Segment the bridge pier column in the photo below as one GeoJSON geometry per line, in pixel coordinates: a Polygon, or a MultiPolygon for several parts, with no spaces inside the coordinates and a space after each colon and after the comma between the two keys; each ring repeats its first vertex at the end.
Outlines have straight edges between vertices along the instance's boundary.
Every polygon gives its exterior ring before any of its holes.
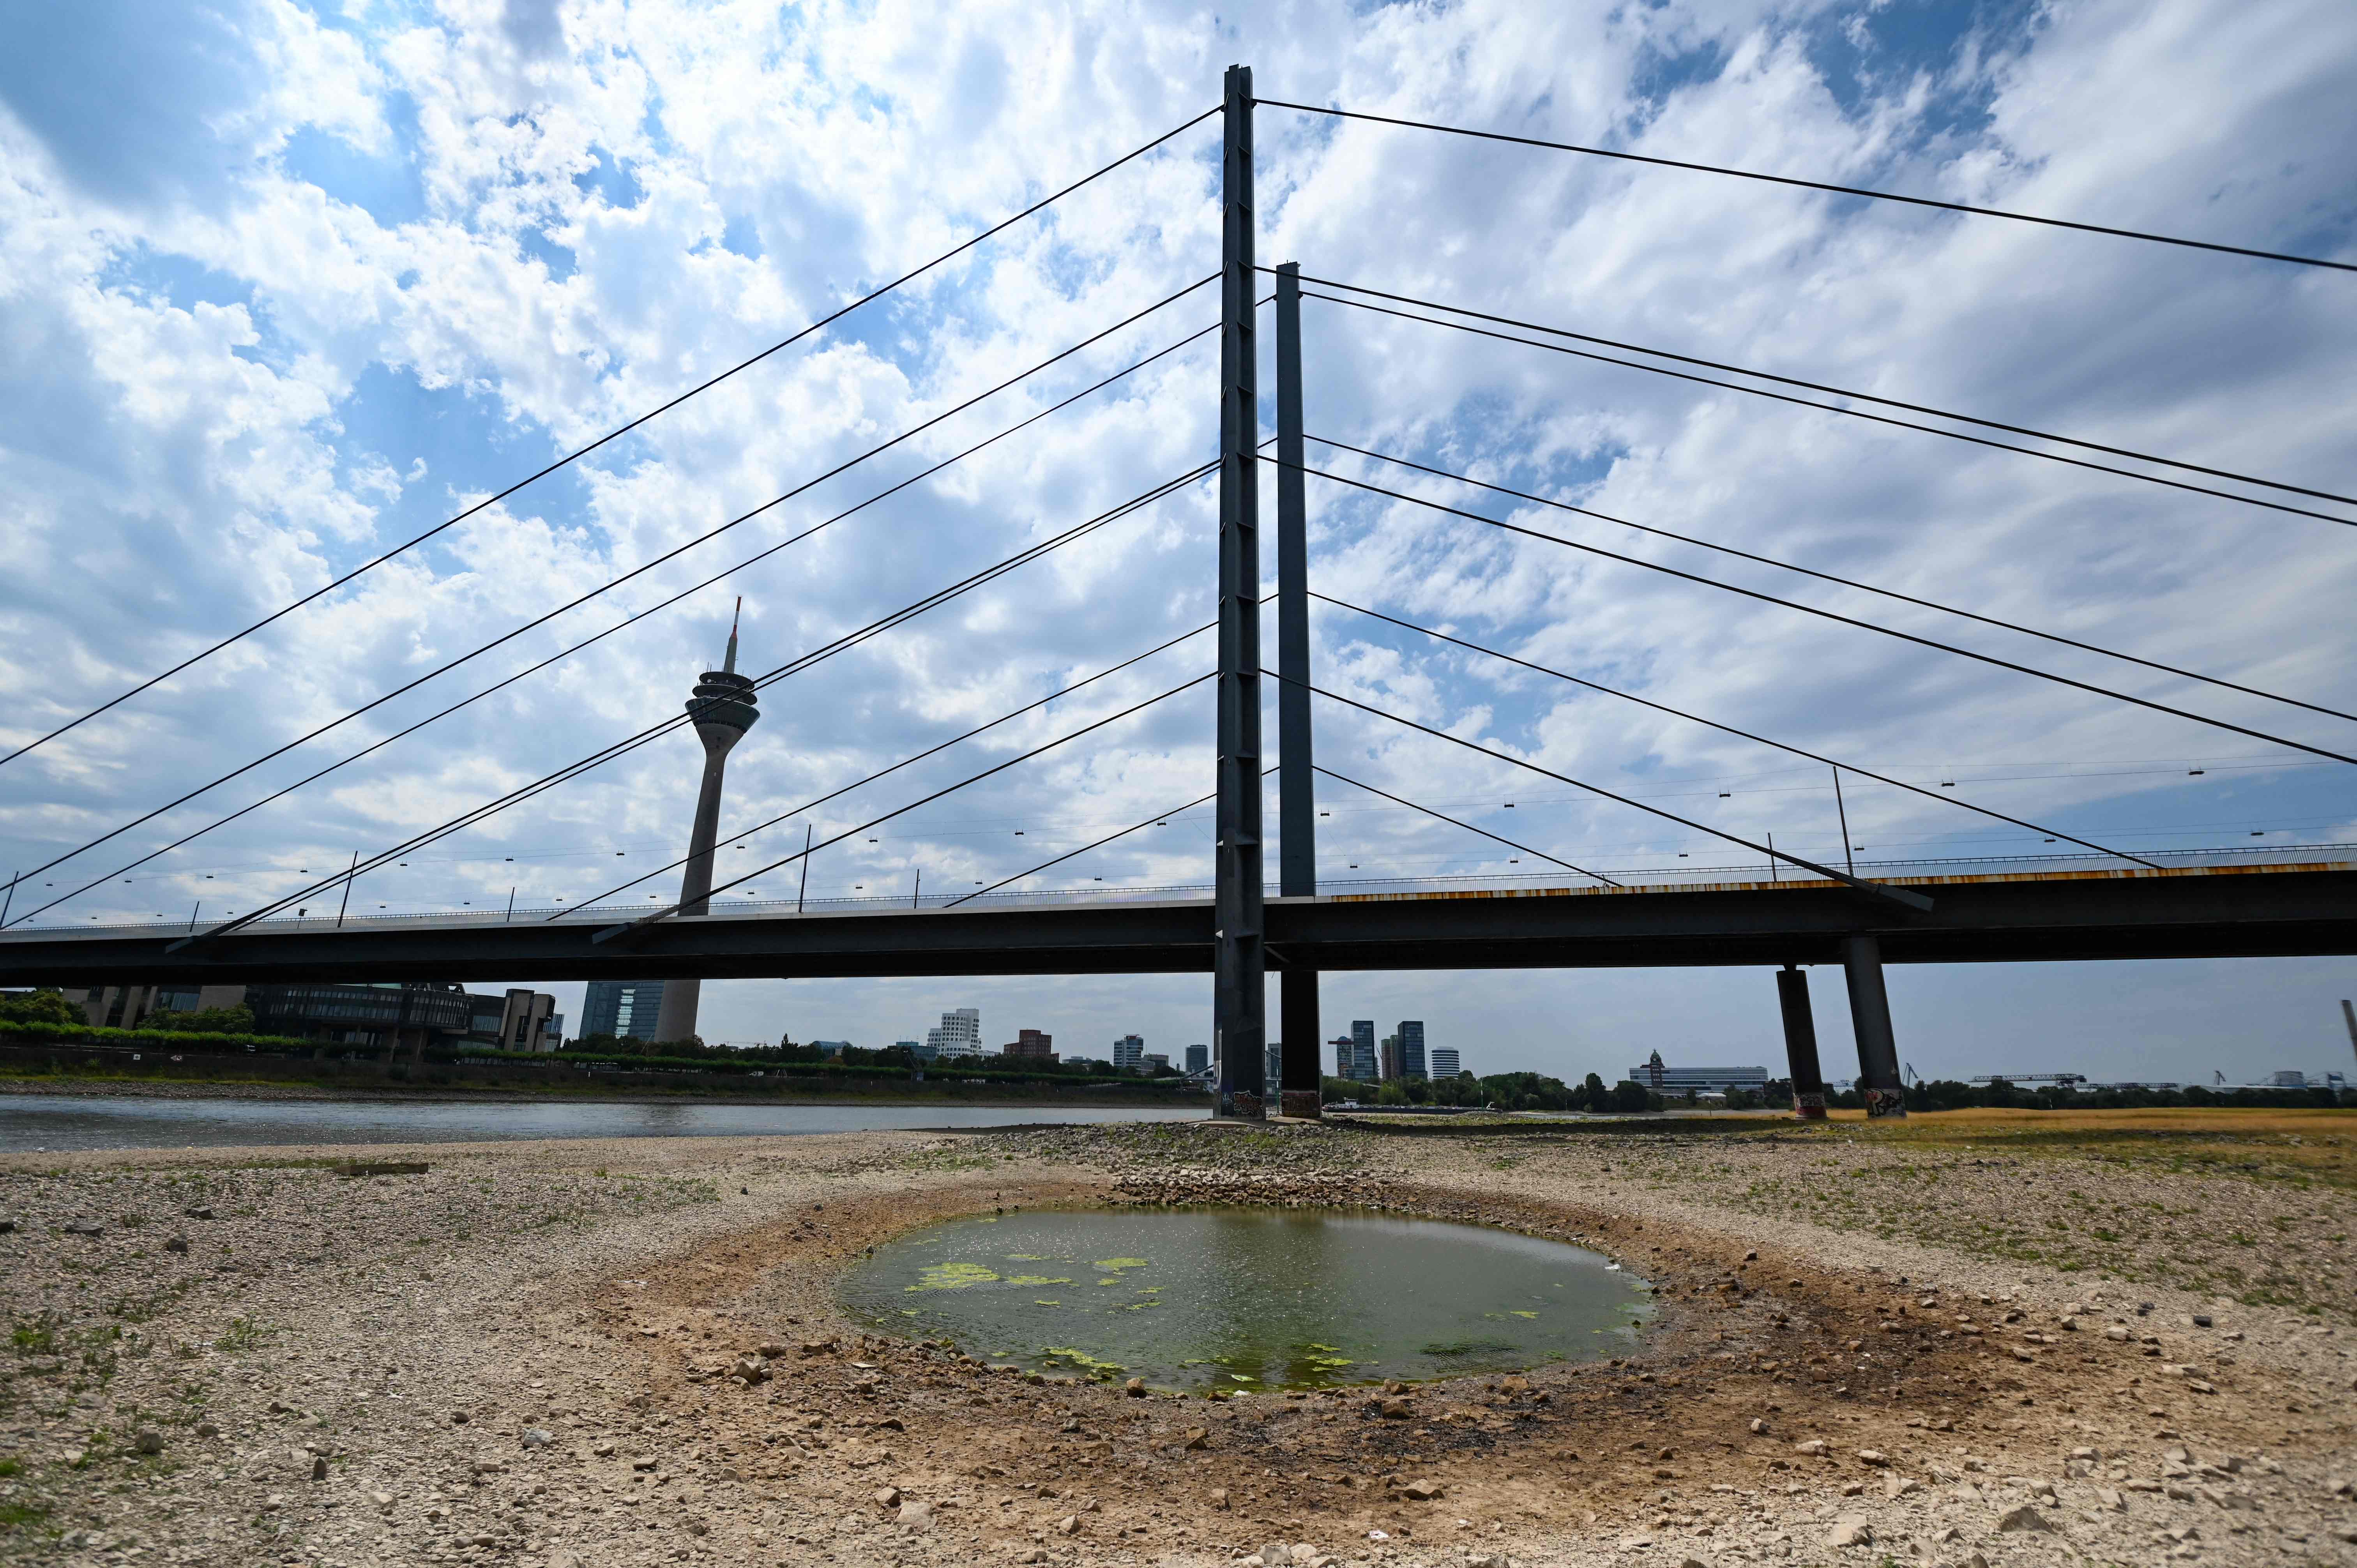
{"type": "Polygon", "coordinates": [[[1822,1120],[1826,1118],[1825,1095],[1806,972],[1790,964],[1775,975],[1787,1051],[1794,1115],[1803,1120],[1822,1120]]]}
{"type": "Polygon", "coordinates": [[[1232,65],[1225,80],[1219,559],[1213,1049],[1218,1065],[1218,1114],[1261,1121],[1266,1114],[1265,893],[1263,877],[1258,509],[1258,410],[1255,314],[1258,281],[1254,269],[1253,91],[1250,68],[1232,65]]]}
{"type": "Polygon", "coordinates": [[[1854,934],[1842,940],[1842,954],[1859,1058],[1859,1087],[1868,1119],[1906,1116],[1899,1061],[1877,938],[1854,934]]]}

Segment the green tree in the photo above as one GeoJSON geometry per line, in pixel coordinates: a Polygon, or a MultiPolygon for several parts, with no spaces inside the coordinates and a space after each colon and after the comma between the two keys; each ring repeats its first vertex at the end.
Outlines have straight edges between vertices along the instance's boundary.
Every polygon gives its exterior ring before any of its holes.
{"type": "Polygon", "coordinates": [[[1623,1080],[1613,1088],[1609,1095],[1610,1109],[1615,1112],[1628,1114],[1644,1112],[1652,1108],[1652,1097],[1645,1086],[1631,1080],[1623,1080]]]}
{"type": "Polygon", "coordinates": [[[149,1015],[143,1026],[155,1029],[223,1034],[250,1034],[255,1031],[255,1017],[250,1007],[241,1002],[231,1006],[175,1012],[159,1012],[149,1015]]]}
{"type": "Polygon", "coordinates": [[[49,988],[25,993],[0,995],[0,1021],[14,1023],[78,1028],[87,1026],[87,1020],[81,1009],[67,1000],[60,992],[49,988]]]}

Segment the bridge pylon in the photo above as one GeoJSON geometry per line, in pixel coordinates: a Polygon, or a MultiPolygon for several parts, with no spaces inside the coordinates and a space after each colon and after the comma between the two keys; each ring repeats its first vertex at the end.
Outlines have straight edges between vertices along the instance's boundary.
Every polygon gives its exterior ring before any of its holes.
{"type": "Polygon", "coordinates": [[[1218,1065],[1218,1114],[1258,1121],[1265,1116],[1265,971],[1263,861],[1257,467],[1259,458],[1253,176],[1253,91],[1251,68],[1232,64],[1225,74],[1221,360],[1215,894],[1213,1047],[1218,1065]]]}

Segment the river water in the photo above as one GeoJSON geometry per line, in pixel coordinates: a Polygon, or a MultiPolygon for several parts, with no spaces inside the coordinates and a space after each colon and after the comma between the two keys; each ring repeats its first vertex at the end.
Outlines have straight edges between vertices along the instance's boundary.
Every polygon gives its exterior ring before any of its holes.
{"type": "Polygon", "coordinates": [[[854,1315],[898,1337],[942,1339],[974,1356],[1060,1376],[1107,1380],[1135,1375],[1158,1387],[1234,1393],[1494,1372],[1627,1353],[1653,1307],[1647,1284],[1596,1252],[1567,1244],[1473,1225],[1356,1213],[1238,1208],[1023,1211],[928,1226],[883,1245],[847,1274],[842,1293],[854,1315]]]}
{"type": "Polygon", "coordinates": [[[889,1130],[967,1129],[1005,1126],[1203,1120],[1205,1110],[963,1105],[934,1102],[902,1106],[747,1105],[688,1102],[608,1103],[264,1100],[0,1095],[0,1152],[589,1138],[778,1135],[889,1130]]]}

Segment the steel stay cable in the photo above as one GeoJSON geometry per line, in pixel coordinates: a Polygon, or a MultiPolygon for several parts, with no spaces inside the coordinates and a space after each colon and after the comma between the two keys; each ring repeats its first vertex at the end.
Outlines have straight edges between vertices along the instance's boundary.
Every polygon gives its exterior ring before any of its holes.
{"type": "Polygon", "coordinates": [[[1494,833],[1441,812],[1313,763],[1314,770],[1398,804],[1558,865],[1612,887],[1625,886],[1599,874],[1494,833]]]}
{"type": "Polygon", "coordinates": [[[1528,330],[1922,413],[2256,486],[2357,506],[2357,498],[2053,433],[1871,393],[1709,360],[1326,278],[1303,274],[1301,281],[1528,330]]]}
{"type": "Polygon", "coordinates": [[[635,613],[609,628],[518,671],[283,788],[126,864],[41,908],[45,909],[157,858],[307,786],[556,662],[742,570],[1007,436],[1173,351],[1218,329],[1214,327],[1193,335],[931,467],[687,588],[635,613]]]}
{"type": "MultiPolygon", "coordinates": [[[[941,907],[947,909],[1001,888],[1120,839],[1183,811],[1216,799],[1216,790],[1173,810],[1159,812],[1098,840],[997,882],[974,890],[941,907]]],[[[1274,766],[1264,770],[1261,776],[1264,779],[1276,769],[1274,766]]]]}
{"type": "Polygon", "coordinates": [[[2322,714],[2357,722],[2356,714],[2040,629],[1657,527],[1639,523],[1566,502],[1495,484],[1326,437],[1305,434],[1305,439],[1437,477],[1784,570],[2154,670],[2322,714]]]}
{"type": "MultiPolygon", "coordinates": [[[[1341,484],[1662,574],[2006,669],[2056,683],[2343,763],[2357,764],[2357,757],[2138,697],[2010,660],[1846,616],[1519,525],[1306,466],[1302,471],[1341,484]]],[[[1278,461],[1264,455],[1263,461],[1278,461]]]]}
{"type": "Polygon", "coordinates": [[[1085,186],[1151,151],[1221,111],[1217,105],[1031,205],[866,295],[846,304],[767,349],[662,403],[397,546],[5,756],[0,756],[0,767],[300,608],[369,571],[564,467],[880,297],[890,293],[1085,186]]]}
{"type": "Polygon", "coordinates": [[[2050,828],[1983,807],[1963,798],[1916,786],[1796,746],[1561,671],[1540,664],[1311,590],[1309,596],[1428,637],[1661,712],[1931,799],[1940,800],[1985,816],[2155,869],[2161,869],[2156,863],[2050,828]]]}
{"type": "Polygon", "coordinates": [[[1458,127],[1392,116],[1255,97],[1254,103],[1325,116],[1357,120],[1685,170],[1982,216],[2319,268],[2357,272],[2357,264],[1971,205],[1618,150],[1458,127]]]}
{"type": "Polygon", "coordinates": [[[1319,695],[1460,746],[1590,792],[1738,845],[1807,869],[1864,893],[1928,910],[1932,907],[1931,899],[1903,889],[1856,877],[1819,864],[1679,815],[1498,751],[1304,682],[1294,681],[1265,667],[1260,672],[1319,695]]]}
{"type": "MultiPolygon", "coordinates": [[[[1005,761],[794,854],[712,887],[706,897],[726,891],[739,884],[783,867],[840,842],[1089,734],[1217,677],[1216,669],[1005,761]]],[[[615,937],[640,929],[678,914],[682,906],[677,905],[602,929],[592,937],[593,943],[601,943],[615,937]]]]}
{"type": "MultiPolygon", "coordinates": [[[[756,689],[763,688],[858,644],[1161,499],[1217,470],[1217,463],[1207,463],[999,562],[864,627],[814,649],[755,680],[756,689]]],[[[642,746],[693,721],[683,712],[570,763],[542,779],[453,818],[328,879],[181,942],[225,934],[325,889],[350,882],[397,856],[447,836],[642,746]]]]}
{"type": "MultiPolygon", "coordinates": [[[[208,782],[52,859],[29,875],[60,864],[109,841],[357,717],[645,574],[882,453],[1165,306],[1217,278],[1212,274],[1013,377],[772,499],[484,643],[208,782]]],[[[820,531],[991,443],[985,441],[763,552],[764,556],[820,531]]],[[[1023,421],[1026,425],[1139,368],[1149,359],[1023,421]]],[[[1207,334],[1200,331],[1152,357],[1157,358],[1207,334]]],[[[1023,427],[1020,424],[998,434],[1002,436],[1023,427]]]]}
{"type": "MultiPolygon", "coordinates": [[[[1190,630],[959,735],[899,760],[880,770],[750,827],[733,831],[725,836],[733,839],[748,837],[808,812],[815,808],[1063,697],[1217,627],[1214,621],[1190,630]]],[[[580,906],[586,908],[649,879],[685,865],[693,856],[684,856],[592,896],[580,906]]]]}
{"type": "Polygon", "coordinates": [[[1845,408],[1779,392],[1551,343],[1544,343],[1458,322],[1415,315],[1368,303],[1305,290],[1302,296],[1440,328],[1742,393],[1753,396],[1942,437],[2252,506],[2353,527],[2357,521],[2306,508],[2136,471],[1853,408],[1845,408]]]}

